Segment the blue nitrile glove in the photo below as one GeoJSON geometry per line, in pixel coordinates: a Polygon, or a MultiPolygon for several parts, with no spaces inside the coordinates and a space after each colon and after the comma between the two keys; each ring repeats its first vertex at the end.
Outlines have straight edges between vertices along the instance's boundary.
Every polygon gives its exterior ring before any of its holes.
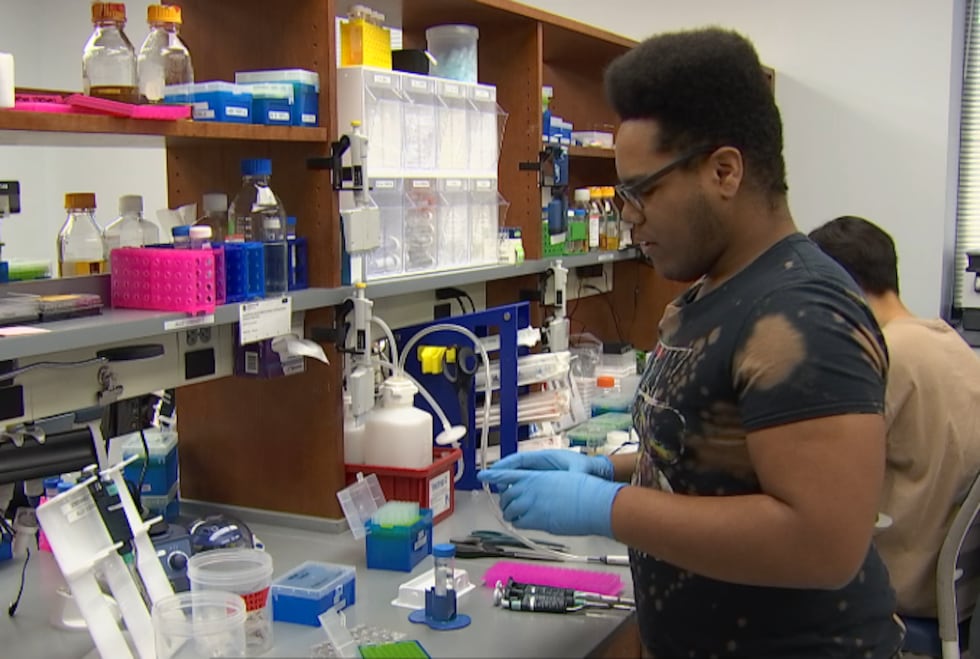
{"type": "Polygon", "coordinates": [[[607,480],[614,480],[614,468],[610,459],[605,456],[590,457],[574,451],[557,449],[546,449],[512,454],[502,459],[489,468],[498,469],[552,470],[578,472],[589,474],[607,480]]]}
{"type": "Polygon", "coordinates": [[[601,535],[612,537],[611,520],[611,509],[616,496],[625,483],[614,483],[582,472],[566,471],[548,471],[521,469],[489,469],[480,472],[477,477],[482,481],[497,485],[500,491],[500,505],[505,519],[519,528],[539,529],[557,535],[601,535]]]}

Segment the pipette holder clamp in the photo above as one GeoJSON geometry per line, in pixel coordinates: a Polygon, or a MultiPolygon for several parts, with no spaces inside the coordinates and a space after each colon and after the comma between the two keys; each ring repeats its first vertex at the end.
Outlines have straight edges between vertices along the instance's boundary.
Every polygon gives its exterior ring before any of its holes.
{"type": "MultiPolygon", "coordinates": [[[[395,330],[393,334],[401,352],[412,337],[434,324],[448,323],[464,327],[479,336],[486,336],[495,328],[500,339],[500,347],[497,357],[500,367],[500,387],[499,391],[500,423],[499,427],[500,451],[502,457],[517,452],[519,433],[517,418],[518,389],[517,385],[518,331],[530,325],[529,303],[523,302],[493,308],[395,330]]],[[[479,457],[476,428],[482,427],[482,404],[475,404],[476,391],[469,391],[468,419],[461,419],[458,400],[453,384],[442,375],[424,375],[416,355],[409,355],[405,361],[405,370],[423,384],[443,409],[452,425],[464,425],[468,432],[461,444],[464,462],[464,472],[460,481],[456,483],[457,490],[475,490],[483,487],[477,476],[479,457]]],[[[428,345],[468,345],[477,352],[476,347],[459,334],[448,330],[435,332],[425,337],[424,343],[428,345]]],[[[433,437],[442,431],[437,416],[424,400],[419,399],[417,405],[433,414],[433,437]]]]}
{"type": "Polygon", "coordinates": [[[413,611],[409,616],[410,621],[417,624],[425,624],[435,631],[449,631],[464,628],[472,622],[470,616],[457,613],[457,599],[455,590],[448,590],[445,595],[436,595],[434,587],[425,591],[425,609],[413,611]]]}
{"type": "Polygon", "coordinates": [[[351,138],[347,135],[341,135],[340,139],[331,143],[331,155],[326,157],[315,157],[307,159],[307,168],[311,170],[330,170],[332,189],[336,191],[347,190],[362,190],[364,186],[364,173],[360,165],[344,166],[341,159],[351,145],[351,138]],[[351,182],[351,186],[344,187],[346,182],[351,182]]]}

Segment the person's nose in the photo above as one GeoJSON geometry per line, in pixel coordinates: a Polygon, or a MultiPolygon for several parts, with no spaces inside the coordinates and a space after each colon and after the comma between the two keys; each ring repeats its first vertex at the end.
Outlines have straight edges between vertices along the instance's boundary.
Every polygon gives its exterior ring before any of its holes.
{"type": "Polygon", "coordinates": [[[626,222],[634,225],[642,223],[645,219],[642,211],[636,208],[632,203],[626,202],[623,206],[621,213],[621,219],[626,222]]]}

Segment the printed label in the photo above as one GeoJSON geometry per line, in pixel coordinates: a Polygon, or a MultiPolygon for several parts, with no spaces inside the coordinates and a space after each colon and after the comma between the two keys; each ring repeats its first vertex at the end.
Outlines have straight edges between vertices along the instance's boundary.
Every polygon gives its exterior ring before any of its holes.
{"type": "Polygon", "coordinates": [[[600,254],[597,259],[597,262],[601,263],[611,261],[613,261],[615,257],[615,253],[608,253],[606,254],[600,254]]]}
{"type": "Polygon", "coordinates": [[[492,100],[492,96],[489,90],[485,89],[480,89],[478,88],[474,90],[474,95],[475,99],[480,100],[492,100]]]}
{"type": "Polygon", "coordinates": [[[413,550],[417,550],[421,549],[425,547],[427,543],[428,535],[427,531],[423,530],[417,534],[416,540],[413,547],[413,550]]]}
{"type": "Polygon", "coordinates": [[[394,189],[395,185],[395,181],[391,180],[382,180],[373,182],[376,189],[394,189]]]}
{"type": "Polygon", "coordinates": [[[269,121],[290,121],[290,113],[282,111],[269,111],[268,115],[269,121]]]}
{"type": "Polygon", "coordinates": [[[487,180],[478,180],[476,183],[476,187],[481,190],[489,190],[492,186],[492,182],[487,180]]]}
{"type": "Polygon", "coordinates": [[[227,116],[231,117],[246,118],[249,116],[249,109],[242,107],[238,107],[230,106],[225,108],[225,112],[227,116]]]}
{"type": "Polygon", "coordinates": [[[239,343],[243,345],[291,333],[291,299],[288,295],[281,298],[275,298],[241,304],[239,308],[239,343]]]}
{"type": "Polygon", "coordinates": [[[390,85],[392,81],[391,77],[387,75],[380,74],[376,74],[372,77],[374,82],[380,84],[390,85]]]}
{"type": "Polygon", "coordinates": [[[414,80],[414,79],[410,81],[411,87],[415,89],[426,90],[428,86],[426,81],[422,80],[414,80]]]}
{"type": "Polygon", "coordinates": [[[212,326],[215,322],[215,316],[212,314],[196,317],[191,317],[163,322],[164,331],[169,331],[206,326],[212,326]]]}
{"type": "Polygon", "coordinates": [[[433,478],[429,483],[429,508],[431,508],[434,518],[446,511],[450,509],[451,495],[451,469],[433,478]]]}
{"type": "Polygon", "coordinates": [[[317,122],[317,114],[305,113],[301,115],[301,122],[304,124],[308,124],[315,125],[317,122]]]}
{"type": "Polygon", "coordinates": [[[244,370],[246,374],[255,375],[259,373],[259,357],[258,353],[252,352],[245,352],[245,359],[244,370]]]}
{"type": "Polygon", "coordinates": [[[458,85],[450,84],[445,84],[443,90],[448,95],[461,96],[461,90],[458,85]]]}
{"type": "Polygon", "coordinates": [[[95,509],[95,505],[91,498],[87,496],[76,496],[76,497],[64,503],[61,508],[62,514],[68,523],[74,523],[86,517],[95,509]]]}
{"type": "Polygon", "coordinates": [[[431,186],[430,181],[426,180],[413,180],[412,183],[412,187],[416,189],[429,189],[431,186]]]}
{"type": "Polygon", "coordinates": [[[446,180],[446,187],[453,190],[462,188],[463,184],[462,180],[452,179],[454,180],[446,180]]]}
{"type": "Polygon", "coordinates": [[[193,110],[193,118],[198,120],[207,119],[215,119],[215,112],[212,110],[204,108],[199,108],[195,107],[193,110]]]}

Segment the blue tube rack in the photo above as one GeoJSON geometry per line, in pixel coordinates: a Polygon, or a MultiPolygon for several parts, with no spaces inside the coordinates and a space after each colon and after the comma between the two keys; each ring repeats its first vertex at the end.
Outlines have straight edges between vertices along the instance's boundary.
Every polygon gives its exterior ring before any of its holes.
{"type": "Polygon", "coordinates": [[[237,243],[228,242],[223,243],[225,252],[226,286],[226,302],[231,303],[265,298],[264,254],[264,245],[260,242],[253,242],[237,243]]]}
{"type": "MultiPolygon", "coordinates": [[[[518,331],[530,325],[529,303],[522,302],[394,330],[393,333],[400,352],[415,335],[433,325],[446,323],[465,327],[481,338],[493,334],[493,329],[500,337],[500,347],[496,357],[500,367],[500,382],[499,395],[500,417],[499,434],[501,457],[516,452],[520,433],[527,429],[519,429],[517,422],[518,389],[517,385],[518,331]]],[[[461,446],[464,462],[464,475],[456,485],[457,490],[474,490],[483,487],[477,478],[480,440],[477,434],[482,407],[472,386],[468,393],[468,418],[461,420],[459,406],[454,384],[443,375],[422,375],[416,348],[414,354],[406,356],[404,369],[424,386],[442,408],[451,424],[460,423],[468,429],[461,446]]],[[[427,335],[417,346],[468,346],[478,352],[470,340],[457,332],[442,330],[427,335]]],[[[416,405],[433,414],[433,437],[443,430],[438,417],[421,395],[416,397],[416,405]]]]}

